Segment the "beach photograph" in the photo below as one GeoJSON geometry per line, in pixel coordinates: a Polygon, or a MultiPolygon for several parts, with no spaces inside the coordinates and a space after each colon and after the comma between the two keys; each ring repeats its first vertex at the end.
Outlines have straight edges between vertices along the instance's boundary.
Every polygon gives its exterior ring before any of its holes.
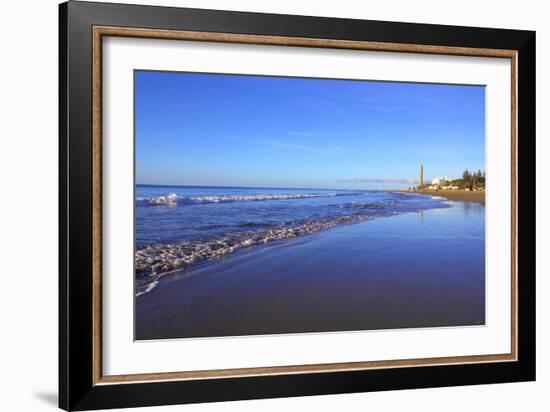
{"type": "Polygon", "coordinates": [[[409,328],[478,327],[485,325],[486,299],[485,286],[485,86],[273,76],[134,70],[135,203],[134,208],[134,336],[136,340],[172,339],[383,330],[409,328]]]}

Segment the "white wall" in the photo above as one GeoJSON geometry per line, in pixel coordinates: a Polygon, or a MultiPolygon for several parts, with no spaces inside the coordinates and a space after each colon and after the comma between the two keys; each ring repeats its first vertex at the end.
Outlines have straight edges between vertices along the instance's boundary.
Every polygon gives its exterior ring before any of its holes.
{"type": "MultiPolygon", "coordinates": [[[[3,3],[0,24],[2,52],[0,68],[0,242],[0,320],[2,341],[0,353],[1,409],[12,411],[41,411],[55,408],[57,385],[57,0],[28,0],[3,3]]],[[[542,190],[544,176],[550,176],[549,147],[549,113],[550,30],[545,2],[538,0],[511,1],[507,0],[445,2],[435,0],[364,2],[350,0],[328,1],[282,0],[263,2],[249,0],[157,1],[151,0],[144,3],[220,9],[459,25],[529,29],[537,31],[537,83],[538,221],[538,304],[538,381],[534,383],[491,385],[471,387],[417,390],[374,393],[165,407],[164,410],[202,411],[309,410],[406,410],[439,411],[490,410],[509,411],[527,408],[534,411],[548,408],[546,392],[550,385],[550,358],[548,353],[550,330],[549,280],[550,265],[543,254],[550,246],[543,232],[549,228],[549,215],[542,212],[549,198],[542,190]]]]}

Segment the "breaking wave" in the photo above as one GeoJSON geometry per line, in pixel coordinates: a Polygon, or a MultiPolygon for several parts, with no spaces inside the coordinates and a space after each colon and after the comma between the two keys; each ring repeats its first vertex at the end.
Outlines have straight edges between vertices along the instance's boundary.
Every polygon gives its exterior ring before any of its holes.
{"type": "Polygon", "coordinates": [[[152,206],[166,206],[171,207],[189,204],[223,203],[232,202],[246,202],[299,199],[322,198],[342,196],[351,196],[360,194],[361,193],[338,193],[316,194],[306,193],[270,194],[245,194],[198,196],[181,197],[174,193],[171,193],[165,196],[152,197],[148,198],[136,198],[137,205],[152,206]]]}

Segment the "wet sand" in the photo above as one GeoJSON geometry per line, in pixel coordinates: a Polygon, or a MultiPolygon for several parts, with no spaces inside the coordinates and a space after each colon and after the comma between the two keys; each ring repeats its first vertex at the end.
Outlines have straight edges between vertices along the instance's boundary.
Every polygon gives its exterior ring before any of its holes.
{"type": "Polygon", "coordinates": [[[136,298],[136,340],[320,332],[427,327],[466,326],[485,324],[484,205],[467,202],[457,202],[449,209],[437,209],[385,218],[344,226],[301,238],[239,252],[225,260],[213,261],[188,272],[183,271],[166,277],[152,292],[136,298]]]}
{"type": "Polygon", "coordinates": [[[404,190],[400,192],[409,193],[424,194],[428,195],[437,196],[443,197],[449,200],[457,201],[472,202],[479,203],[485,205],[485,191],[475,191],[453,190],[424,190],[420,191],[412,190],[404,190]]]}

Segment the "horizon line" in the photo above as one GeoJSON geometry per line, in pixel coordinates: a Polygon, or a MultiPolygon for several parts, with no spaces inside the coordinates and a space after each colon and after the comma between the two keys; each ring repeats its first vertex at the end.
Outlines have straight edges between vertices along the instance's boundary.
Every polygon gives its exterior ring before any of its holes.
{"type": "Polygon", "coordinates": [[[357,189],[333,188],[303,187],[294,187],[272,186],[253,186],[231,185],[205,185],[183,184],[166,184],[144,183],[135,183],[135,186],[150,186],[173,187],[191,187],[224,188],[230,188],[253,189],[274,189],[297,190],[331,190],[354,191],[360,190],[363,191],[374,191],[397,190],[401,189],[395,188],[367,189],[355,188],[357,189]]]}

